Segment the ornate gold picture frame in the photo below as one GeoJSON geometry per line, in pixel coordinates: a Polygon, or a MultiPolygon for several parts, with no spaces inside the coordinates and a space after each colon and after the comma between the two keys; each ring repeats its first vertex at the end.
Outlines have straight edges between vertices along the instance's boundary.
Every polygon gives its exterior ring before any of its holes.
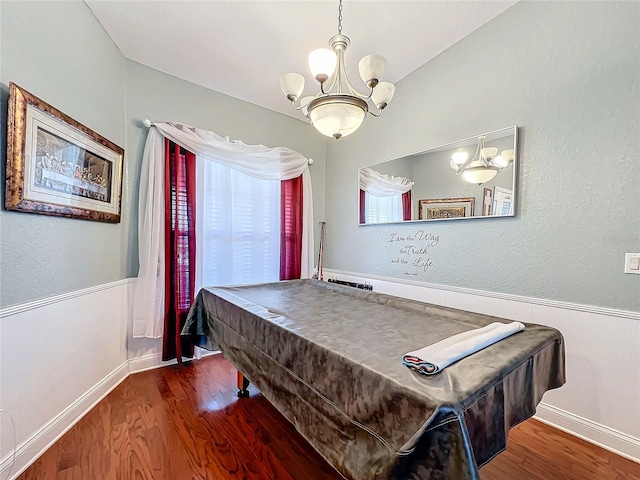
{"type": "Polygon", "coordinates": [[[7,151],[5,208],[9,210],[114,223],[120,222],[124,150],[120,147],[17,85],[10,82],[7,129],[7,151]]]}

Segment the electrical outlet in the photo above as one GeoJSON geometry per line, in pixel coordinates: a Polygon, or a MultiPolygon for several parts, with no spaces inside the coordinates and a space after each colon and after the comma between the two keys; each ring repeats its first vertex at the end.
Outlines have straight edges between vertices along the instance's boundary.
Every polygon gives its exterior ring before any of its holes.
{"type": "Polygon", "coordinates": [[[624,273],[635,274],[640,274],[640,253],[626,253],[625,258],[625,266],[624,273]]]}

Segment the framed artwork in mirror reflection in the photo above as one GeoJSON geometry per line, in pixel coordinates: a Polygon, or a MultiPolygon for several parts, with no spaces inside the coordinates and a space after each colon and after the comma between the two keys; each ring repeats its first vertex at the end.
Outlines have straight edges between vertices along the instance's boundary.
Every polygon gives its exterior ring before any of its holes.
{"type": "Polygon", "coordinates": [[[426,199],[419,200],[419,219],[421,220],[472,217],[474,214],[475,197],[460,197],[458,198],[426,199]]]}

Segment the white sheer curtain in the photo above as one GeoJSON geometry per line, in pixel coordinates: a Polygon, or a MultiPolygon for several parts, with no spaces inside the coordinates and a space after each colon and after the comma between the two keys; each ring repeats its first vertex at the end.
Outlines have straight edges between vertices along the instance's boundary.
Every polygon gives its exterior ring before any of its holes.
{"type": "Polygon", "coordinates": [[[365,223],[374,223],[397,222],[403,221],[403,216],[402,195],[392,195],[380,197],[365,192],[365,223]]]}
{"type": "Polygon", "coordinates": [[[400,195],[412,189],[413,183],[410,179],[403,177],[382,174],[370,168],[360,168],[359,179],[360,189],[375,196],[380,197],[400,195]]]}
{"type": "Polygon", "coordinates": [[[295,151],[281,147],[271,148],[261,145],[247,145],[238,141],[230,141],[212,132],[177,123],[154,123],[149,131],[143,157],[140,190],[138,228],[140,265],[134,302],[133,337],[161,338],[164,309],[164,136],[199,156],[252,176],[268,180],[287,180],[303,175],[303,207],[302,260],[301,277],[309,278],[313,270],[313,221],[311,180],[307,159],[295,151]]]}
{"type": "Polygon", "coordinates": [[[198,242],[197,257],[196,281],[196,291],[207,285],[223,285],[278,281],[280,268],[280,181],[258,179],[211,161],[198,158],[197,163],[197,204],[199,208],[196,218],[196,226],[198,242]]]}

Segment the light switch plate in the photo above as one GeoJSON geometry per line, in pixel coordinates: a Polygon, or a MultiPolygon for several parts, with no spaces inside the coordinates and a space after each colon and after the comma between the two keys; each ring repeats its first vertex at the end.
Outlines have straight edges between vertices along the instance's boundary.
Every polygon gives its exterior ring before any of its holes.
{"type": "Polygon", "coordinates": [[[625,258],[625,266],[624,273],[636,274],[640,274],[640,253],[626,253],[625,258]]]}

